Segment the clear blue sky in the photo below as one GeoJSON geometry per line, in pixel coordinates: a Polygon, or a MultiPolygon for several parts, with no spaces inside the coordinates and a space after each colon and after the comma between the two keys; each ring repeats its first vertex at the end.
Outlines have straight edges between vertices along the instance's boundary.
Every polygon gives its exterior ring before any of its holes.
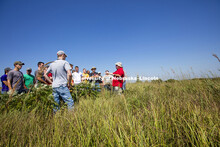
{"type": "Polygon", "coordinates": [[[14,61],[20,60],[26,63],[22,70],[24,73],[26,68],[30,67],[35,70],[38,69],[36,65],[38,61],[48,62],[56,59],[56,52],[63,49],[68,55],[67,61],[82,68],[90,69],[92,66],[96,66],[98,71],[104,72],[106,68],[113,72],[116,69],[114,63],[118,61],[122,62],[129,76],[133,76],[137,75],[150,76],[158,76],[163,77],[164,75],[173,77],[166,72],[172,73],[171,68],[178,72],[190,73],[192,68],[195,73],[198,77],[211,71],[220,76],[220,63],[212,56],[213,52],[220,56],[220,0],[0,0],[0,50],[1,54],[0,61],[0,70],[3,75],[3,69],[8,66],[12,68],[14,61]]]}

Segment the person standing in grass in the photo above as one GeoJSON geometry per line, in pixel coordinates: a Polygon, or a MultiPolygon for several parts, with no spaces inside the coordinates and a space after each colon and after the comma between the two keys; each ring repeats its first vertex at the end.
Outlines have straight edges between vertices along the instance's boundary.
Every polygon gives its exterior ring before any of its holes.
{"type": "Polygon", "coordinates": [[[86,72],[90,77],[90,70],[87,70],[86,72]]]}
{"type": "Polygon", "coordinates": [[[77,66],[75,66],[75,71],[72,75],[73,81],[73,85],[79,85],[81,83],[82,79],[82,74],[83,73],[79,72],[79,67],[77,66]]]}
{"type": "Polygon", "coordinates": [[[35,77],[31,74],[32,70],[31,68],[27,68],[26,73],[25,75],[24,73],[24,81],[25,85],[29,90],[35,83],[35,77]]]}
{"type": "MultiPolygon", "coordinates": [[[[61,97],[66,104],[67,104],[68,108],[68,109],[72,109],[74,104],[74,102],[70,93],[69,89],[71,86],[71,81],[72,77],[70,64],[66,61],[66,58],[67,56],[64,51],[58,51],[57,54],[58,59],[51,63],[48,69],[44,74],[45,78],[50,82],[52,83],[53,93],[54,98],[55,102],[59,105],[60,103],[60,99],[61,97]],[[50,79],[47,74],[52,72],[53,82],[50,79]]],[[[56,107],[58,111],[58,109],[60,108],[56,107]]]]}
{"type": "Polygon", "coordinates": [[[88,75],[85,68],[83,70],[82,77],[82,81],[85,83],[87,83],[89,77],[89,73],[88,75]]]}
{"type": "Polygon", "coordinates": [[[93,67],[91,68],[92,72],[90,74],[90,80],[91,78],[90,83],[91,81],[92,85],[97,87],[98,88],[97,91],[100,92],[101,90],[100,91],[99,79],[98,81],[99,76],[97,72],[96,71],[96,67],[93,67]]]}
{"type": "Polygon", "coordinates": [[[124,75],[123,82],[122,90],[125,91],[126,89],[126,85],[127,75],[126,71],[124,71],[124,75]]]}
{"type": "Polygon", "coordinates": [[[113,76],[113,79],[112,83],[113,89],[113,91],[118,94],[121,95],[122,91],[123,81],[124,75],[124,71],[122,67],[122,63],[120,62],[118,62],[116,63],[115,64],[117,70],[113,73],[114,78],[113,76]]]}
{"type": "Polygon", "coordinates": [[[35,76],[36,84],[37,87],[39,84],[48,84],[45,79],[44,74],[44,62],[38,62],[37,66],[38,64],[38,68],[35,72],[35,76]]]}
{"type": "Polygon", "coordinates": [[[8,92],[9,88],[8,89],[7,76],[8,72],[12,69],[8,67],[4,69],[5,74],[1,76],[2,87],[1,92],[3,94],[8,92]]]}
{"type": "Polygon", "coordinates": [[[22,72],[20,71],[22,67],[25,64],[20,61],[16,61],[15,63],[14,61],[14,66],[15,66],[14,70],[11,70],[8,72],[7,79],[9,90],[8,94],[9,92],[9,94],[13,94],[13,92],[15,92],[19,94],[24,92],[25,93],[27,89],[27,88],[24,83],[24,77],[22,72]]]}
{"type": "Polygon", "coordinates": [[[113,76],[111,75],[110,74],[108,70],[105,71],[105,76],[103,78],[103,84],[105,89],[111,91],[112,87],[111,89],[112,84],[112,80],[113,76]]]}

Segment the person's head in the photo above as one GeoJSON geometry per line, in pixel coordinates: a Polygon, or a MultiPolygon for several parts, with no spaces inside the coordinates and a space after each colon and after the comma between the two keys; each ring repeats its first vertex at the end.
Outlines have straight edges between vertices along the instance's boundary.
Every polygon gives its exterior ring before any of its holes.
{"type": "Polygon", "coordinates": [[[91,71],[87,70],[87,74],[90,74],[90,72],[91,71]]]}
{"type": "Polygon", "coordinates": [[[6,74],[12,69],[8,67],[4,69],[5,74],[6,74]]]}
{"type": "Polygon", "coordinates": [[[96,71],[96,67],[92,67],[91,70],[93,73],[96,71]]]}
{"type": "Polygon", "coordinates": [[[70,64],[71,70],[73,69],[73,64],[70,64]]]}
{"type": "Polygon", "coordinates": [[[75,71],[78,72],[79,71],[79,67],[77,66],[75,66],[75,71]]]}
{"type": "Polygon", "coordinates": [[[25,63],[20,62],[22,61],[17,61],[13,63],[15,64],[14,65],[16,70],[20,70],[24,64],[25,63]]]}
{"type": "Polygon", "coordinates": [[[106,75],[109,75],[109,71],[107,69],[105,72],[106,75]]]}
{"type": "Polygon", "coordinates": [[[29,76],[31,74],[32,70],[31,68],[27,68],[26,72],[29,76]]]}
{"type": "Polygon", "coordinates": [[[64,51],[61,50],[57,52],[57,55],[58,59],[63,60],[65,60],[67,56],[64,51]]]}
{"type": "Polygon", "coordinates": [[[84,67],[83,71],[84,75],[86,73],[86,69],[84,67]]]}
{"type": "Polygon", "coordinates": [[[98,75],[101,76],[101,72],[98,72],[98,75]]]}
{"type": "Polygon", "coordinates": [[[116,64],[115,62],[116,68],[117,69],[118,69],[122,67],[122,63],[121,62],[117,62],[116,64]]]}
{"type": "Polygon", "coordinates": [[[38,68],[42,68],[44,66],[44,62],[40,62],[42,61],[38,62],[37,66],[38,64],[38,68]]]}

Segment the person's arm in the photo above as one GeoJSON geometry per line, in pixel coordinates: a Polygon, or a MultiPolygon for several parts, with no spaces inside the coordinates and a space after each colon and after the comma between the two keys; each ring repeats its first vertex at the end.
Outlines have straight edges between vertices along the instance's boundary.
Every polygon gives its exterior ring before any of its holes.
{"type": "Polygon", "coordinates": [[[121,75],[117,74],[112,74],[117,77],[121,77],[121,75]]]}
{"type": "Polygon", "coordinates": [[[24,87],[23,85],[24,89],[28,89],[24,83],[24,87]]]}
{"type": "MultiPolygon", "coordinates": [[[[47,82],[42,79],[41,77],[37,76],[37,80],[45,84],[47,84],[47,82]]],[[[45,76],[45,73],[44,76],[51,83],[46,77],[47,76],[49,78],[47,75],[45,76]]]]}
{"type": "MultiPolygon", "coordinates": [[[[52,84],[52,82],[49,77],[48,78],[47,71],[44,75],[45,79],[51,84],[52,84]]],[[[45,81],[41,79],[43,78],[37,77],[37,78],[38,80],[46,84],[49,84],[45,81]],[[39,80],[40,79],[42,80],[39,80]]]]}
{"type": "Polygon", "coordinates": [[[113,76],[120,77],[120,75],[114,72],[115,73],[108,73],[113,76]]]}
{"type": "Polygon", "coordinates": [[[9,78],[7,81],[8,82],[8,86],[9,90],[12,90],[11,82],[9,78]]]}
{"type": "Polygon", "coordinates": [[[67,69],[67,74],[68,84],[68,88],[72,87],[71,86],[71,84],[72,76],[70,68],[68,71],[67,69]]]}
{"type": "Polygon", "coordinates": [[[80,78],[81,76],[81,81],[83,81],[83,77],[81,73],[80,78]]]}
{"type": "Polygon", "coordinates": [[[14,74],[9,72],[7,76],[7,80],[9,91],[13,90],[12,89],[11,81],[13,76],[13,75],[14,74]]]}
{"type": "Polygon", "coordinates": [[[1,81],[7,86],[8,86],[8,82],[6,81],[1,81]]]}
{"type": "Polygon", "coordinates": [[[36,82],[36,81],[34,77],[33,84],[37,83],[36,82]]]}
{"type": "MultiPolygon", "coordinates": [[[[44,74],[45,79],[51,84],[52,84],[52,82],[48,76],[47,74],[49,73],[51,68],[49,67],[48,69],[44,74]]],[[[50,85],[48,83],[41,78],[39,77],[37,77],[37,80],[41,81],[39,80],[40,78],[43,82],[44,83],[48,85],[50,85]]],[[[36,76],[37,76],[37,75],[36,74],[36,76]]]]}
{"type": "Polygon", "coordinates": [[[24,89],[28,89],[25,84],[25,79],[23,75],[23,80],[24,78],[23,83],[23,85],[24,89]]]}

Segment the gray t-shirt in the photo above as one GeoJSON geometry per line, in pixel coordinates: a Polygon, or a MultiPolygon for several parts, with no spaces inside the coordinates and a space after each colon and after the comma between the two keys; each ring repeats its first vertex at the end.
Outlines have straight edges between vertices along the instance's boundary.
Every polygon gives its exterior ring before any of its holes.
{"type": "Polygon", "coordinates": [[[46,74],[51,73],[52,73],[53,83],[52,82],[52,87],[54,88],[62,86],[67,86],[68,81],[67,76],[67,71],[70,70],[71,70],[70,64],[67,61],[63,60],[57,60],[52,63],[51,64],[48,69],[46,73],[46,74]]]}
{"type": "Polygon", "coordinates": [[[7,76],[7,79],[11,81],[12,88],[14,88],[15,85],[19,79],[20,79],[20,80],[17,85],[15,89],[15,90],[19,91],[24,89],[24,84],[23,73],[20,71],[11,70],[11,72],[10,70],[7,76]]]}

